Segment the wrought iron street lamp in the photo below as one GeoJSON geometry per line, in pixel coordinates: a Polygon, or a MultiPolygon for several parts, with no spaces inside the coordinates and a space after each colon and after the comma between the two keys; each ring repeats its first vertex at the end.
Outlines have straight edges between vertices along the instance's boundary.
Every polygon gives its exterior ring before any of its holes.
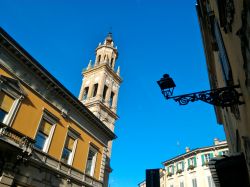
{"type": "Polygon", "coordinates": [[[239,89],[239,85],[231,86],[220,88],[191,93],[177,96],[173,96],[173,91],[176,86],[173,80],[168,74],[164,74],[162,78],[158,81],[157,82],[161,89],[162,93],[166,99],[173,99],[181,105],[186,105],[190,102],[194,102],[200,100],[207,103],[217,106],[225,107],[229,107],[235,105],[240,105],[245,103],[241,101],[240,100],[240,96],[242,96],[243,95],[236,90],[238,87],[239,89]]]}

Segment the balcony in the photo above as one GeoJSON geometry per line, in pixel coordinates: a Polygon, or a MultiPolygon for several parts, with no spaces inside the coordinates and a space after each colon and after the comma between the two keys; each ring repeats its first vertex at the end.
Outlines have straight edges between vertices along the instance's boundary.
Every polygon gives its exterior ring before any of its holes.
{"type": "Polygon", "coordinates": [[[31,155],[33,147],[33,146],[35,142],[34,140],[30,138],[16,130],[0,122],[0,136],[1,144],[4,144],[0,146],[3,151],[4,147],[6,149],[11,150],[14,148],[12,147],[20,149],[23,152],[21,153],[27,154],[27,156],[31,155]],[[12,146],[9,146],[10,145],[12,146]]]}

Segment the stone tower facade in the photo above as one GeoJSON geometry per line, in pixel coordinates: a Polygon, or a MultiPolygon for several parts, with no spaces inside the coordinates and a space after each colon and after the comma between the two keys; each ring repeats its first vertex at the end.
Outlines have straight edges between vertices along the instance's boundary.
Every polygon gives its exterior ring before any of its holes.
{"type": "MultiPolygon", "coordinates": [[[[120,66],[115,70],[116,61],[118,57],[117,47],[114,47],[114,44],[111,33],[108,34],[103,43],[99,43],[98,47],[96,49],[96,55],[94,63],[92,63],[91,59],[86,69],[82,71],[83,79],[82,84],[79,96],[79,100],[96,116],[114,133],[115,122],[118,118],[116,113],[117,109],[117,104],[119,88],[122,81],[120,74],[120,66]]],[[[106,163],[104,177],[104,186],[108,186],[108,182],[109,174],[112,170],[110,166],[110,160],[112,145],[112,141],[110,141],[106,150],[106,163]]]]}
{"type": "Polygon", "coordinates": [[[118,118],[117,113],[116,115],[118,94],[121,81],[120,72],[120,68],[119,66],[115,72],[115,65],[118,55],[117,47],[114,47],[114,44],[111,33],[108,34],[103,43],[99,43],[98,47],[96,49],[96,56],[95,61],[92,65],[91,59],[87,68],[83,72],[83,80],[79,96],[79,100],[103,122],[108,128],[114,132],[114,126],[115,122],[118,118]]]}

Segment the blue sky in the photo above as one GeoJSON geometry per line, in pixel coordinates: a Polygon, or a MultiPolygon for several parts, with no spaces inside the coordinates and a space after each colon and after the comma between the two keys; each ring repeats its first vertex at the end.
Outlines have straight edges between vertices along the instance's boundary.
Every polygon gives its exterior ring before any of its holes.
{"type": "Polygon", "coordinates": [[[161,162],[184,152],[187,145],[192,149],[212,144],[214,136],[225,140],[223,126],[217,125],[213,107],[201,102],[192,103],[186,106],[180,106],[172,100],[166,101],[163,97],[156,83],[164,73],[169,73],[174,79],[177,86],[175,90],[175,95],[209,89],[208,79],[204,54],[195,6],[195,0],[184,0],[180,1],[166,0],[129,0],[125,1],[113,0],[42,0],[10,0],[1,0],[0,5],[1,9],[0,18],[0,25],[36,59],[75,95],[78,96],[82,79],[81,74],[82,69],[86,67],[90,59],[94,60],[96,46],[103,41],[107,34],[111,29],[115,43],[118,47],[119,55],[117,62],[121,67],[121,75],[123,79],[118,100],[118,114],[120,118],[117,122],[115,131],[118,137],[113,144],[112,163],[113,172],[110,177],[110,187],[134,187],[145,178],[145,169],[162,167],[161,162]]]}

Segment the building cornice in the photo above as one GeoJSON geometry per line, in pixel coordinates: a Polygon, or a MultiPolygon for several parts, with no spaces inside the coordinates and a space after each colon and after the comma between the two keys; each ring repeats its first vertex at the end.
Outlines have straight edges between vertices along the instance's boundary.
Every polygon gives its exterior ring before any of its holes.
{"type": "Polygon", "coordinates": [[[4,48],[16,58],[25,66],[30,69],[38,76],[50,87],[59,95],[66,100],[76,109],[82,114],[92,121],[96,127],[102,130],[107,136],[110,140],[117,138],[117,136],[87,108],[65,87],[52,75],[36,60],[22,47],[5,31],[0,26],[0,47],[4,48]]]}
{"type": "Polygon", "coordinates": [[[173,163],[177,161],[183,160],[184,158],[188,158],[192,156],[197,155],[199,153],[221,149],[228,148],[228,147],[227,143],[221,143],[221,144],[210,146],[199,148],[197,148],[188,152],[182,154],[172,158],[161,163],[164,165],[167,165],[173,163]]]}

